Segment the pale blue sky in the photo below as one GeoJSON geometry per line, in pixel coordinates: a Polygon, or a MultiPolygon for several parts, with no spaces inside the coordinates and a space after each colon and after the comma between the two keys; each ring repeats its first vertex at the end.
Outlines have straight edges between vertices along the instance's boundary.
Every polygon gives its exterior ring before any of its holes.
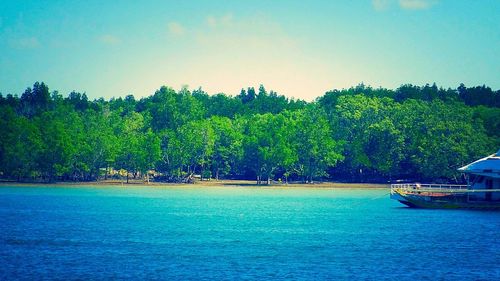
{"type": "Polygon", "coordinates": [[[211,94],[219,92],[235,95],[242,87],[263,85],[287,96],[311,100],[330,89],[354,86],[361,82],[377,87],[395,88],[404,83],[422,84],[435,82],[443,87],[456,87],[462,82],[469,86],[485,84],[495,89],[500,89],[500,0],[404,0],[312,1],[35,1],[5,1],[0,1],[0,92],[18,94],[36,81],[44,81],[53,89],[65,95],[72,90],[86,92],[90,98],[120,96],[132,93],[137,97],[148,96],[164,84],[179,89],[183,84],[193,88],[201,87],[211,94]]]}

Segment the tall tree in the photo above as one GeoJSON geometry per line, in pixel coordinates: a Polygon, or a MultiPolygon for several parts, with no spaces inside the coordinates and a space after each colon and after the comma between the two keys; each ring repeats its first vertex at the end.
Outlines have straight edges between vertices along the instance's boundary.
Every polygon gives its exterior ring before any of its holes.
{"type": "Polygon", "coordinates": [[[327,167],[336,165],[337,162],[343,159],[341,143],[333,139],[331,129],[327,119],[326,113],[320,108],[316,106],[310,106],[305,109],[293,112],[290,119],[294,123],[291,141],[298,157],[294,167],[295,172],[305,181],[307,179],[311,184],[315,177],[327,175],[325,171],[327,167]]]}
{"type": "Polygon", "coordinates": [[[245,165],[256,174],[258,184],[261,184],[262,179],[267,179],[268,185],[271,179],[278,168],[283,167],[290,167],[297,159],[297,155],[290,144],[290,132],[287,126],[287,120],[283,114],[279,114],[273,115],[268,113],[262,115],[258,114],[251,117],[246,121],[244,144],[244,151],[245,165]]]}
{"type": "Polygon", "coordinates": [[[17,116],[12,108],[8,107],[0,106],[0,128],[2,128],[2,132],[0,135],[0,172],[3,176],[15,178],[18,181],[27,177],[35,176],[38,168],[36,160],[42,146],[40,132],[35,124],[23,116],[17,116]]]}
{"type": "Polygon", "coordinates": [[[213,154],[211,162],[213,174],[216,180],[218,180],[220,176],[225,176],[230,172],[232,167],[234,169],[236,165],[241,158],[243,153],[242,146],[243,136],[242,132],[237,123],[226,117],[213,116],[209,119],[210,125],[213,129],[214,133],[214,145],[213,154]]]}

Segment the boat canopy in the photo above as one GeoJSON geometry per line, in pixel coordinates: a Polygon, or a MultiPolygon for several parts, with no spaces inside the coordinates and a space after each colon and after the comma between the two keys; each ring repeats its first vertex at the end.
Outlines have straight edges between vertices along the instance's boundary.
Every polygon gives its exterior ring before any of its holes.
{"type": "Polygon", "coordinates": [[[498,152],[487,157],[478,160],[458,169],[458,171],[465,173],[475,174],[489,177],[500,178],[500,149],[498,152]]]}

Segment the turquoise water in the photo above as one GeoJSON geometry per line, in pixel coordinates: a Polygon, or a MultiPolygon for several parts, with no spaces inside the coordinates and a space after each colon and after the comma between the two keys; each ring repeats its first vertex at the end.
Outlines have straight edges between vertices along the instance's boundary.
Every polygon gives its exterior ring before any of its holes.
{"type": "Polygon", "coordinates": [[[166,279],[225,280],[229,279],[268,280],[288,279],[311,280],[335,279],[340,280],[500,280],[500,212],[448,210],[425,210],[409,209],[388,198],[388,190],[300,189],[222,188],[170,188],[14,187],[0,187],[0,280],[32,279],[166,279]]]}

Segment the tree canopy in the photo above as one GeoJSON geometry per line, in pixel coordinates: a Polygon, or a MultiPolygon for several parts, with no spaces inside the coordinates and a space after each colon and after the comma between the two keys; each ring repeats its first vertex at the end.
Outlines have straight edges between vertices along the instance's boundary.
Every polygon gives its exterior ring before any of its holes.
{"type": "Polygon", "coordinates": [[[209,95],[200,88],[192,91],[184,87],[179,91],[163,86],[152,95],[138,100],[132,95],[121,98],[89,100],[86,93],[71,92],[65,98],[56,91],[51,92],[45,83],[37,82],[19,95],[0,95],[0,178],[22,181],[83,181],[105,179],[109,177],[143,177],[147,179],[191,182],[196,174],[203,179],[224,178],[254,179],[263,183],[275,180],[297,180],[311,182],[324,179],[348,181],[385,181],[399,179],[430,181],[460,181],[456,168],[496,151],[500,146],[500,92],[483,85],[469,88],[462,84],[456,89],[443,89],[434,84],[421,86],[406,84],[396,89],[374,88],[363,84],[347,89],[329,91],[312,102],[290,99],[264,87],[243,89],[237,96],[222,94],[209,95]]]}

